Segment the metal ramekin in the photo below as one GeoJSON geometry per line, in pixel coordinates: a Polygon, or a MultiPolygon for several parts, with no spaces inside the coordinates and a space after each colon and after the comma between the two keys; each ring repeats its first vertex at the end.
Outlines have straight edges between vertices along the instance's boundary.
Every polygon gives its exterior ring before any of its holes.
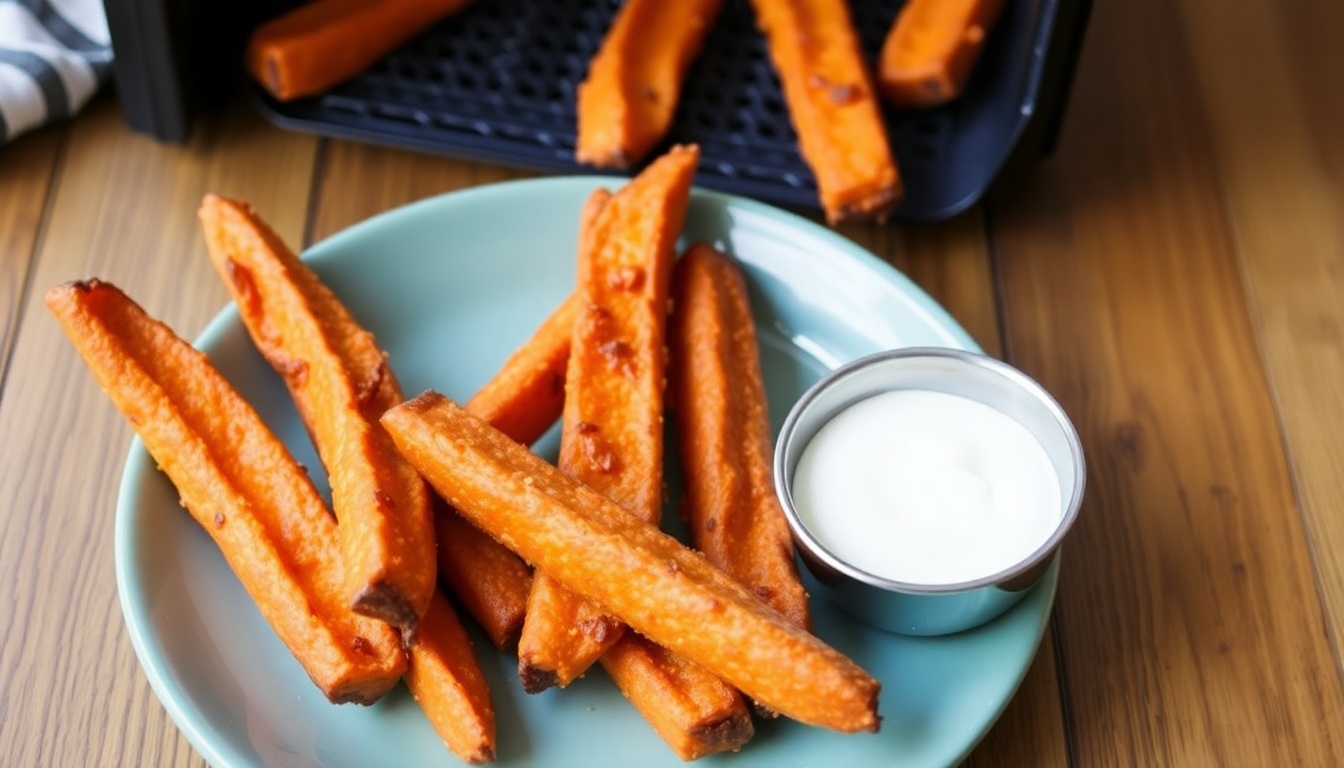
{"type": "Polygon", "coordinates": [[[882,629],[906,635],[940,635],[966,630],[996,617],[1021,599],[1048,569],[1077,516],[1084,490],[1086,469],[1080,441],[1073,424],[1056,401],[1036,381],[1009,365],[986,355],[941,348],[908,348],[871,354],[840,367],[809,388],[790,411],[779,436],[774,459],[775,484],[801,559],[828,597],[857,619],[882,629]],[[806,527],[793,504],[791,488],[795,470],[806,445],[824,424],[851,404],[883,392],[909,389],[939,391],[978,400],[1023,424],[1040,442],[1059,477],[1062,508],[1058,527],[1038,549],[1009,568],[977,580],[949,585],[924,585],[899,582],[871,574],[848,563],[823,546],[806,527]]]}

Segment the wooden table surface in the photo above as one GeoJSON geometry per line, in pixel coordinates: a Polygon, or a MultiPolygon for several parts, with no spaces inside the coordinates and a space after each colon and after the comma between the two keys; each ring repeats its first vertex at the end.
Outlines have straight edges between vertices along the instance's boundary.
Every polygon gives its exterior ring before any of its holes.
{"type": "MultiPolygon", "coordinates": [[[[1019,694],[969,761],[975,766],[1334,765],[1344,763],[1344,694],[1338,646],[1344,625],[1344,356],[1344,4],[1336,0],[1134,0],[1095,7],[1060,147],[1021,182],[954,221],[928,227],[846,226],[842,232],[894,264],[940,300],[983,346],[1040,379],[1077,422],[1090,466],[1088,496],[1065,556],[1051,629],[1019,694]]],[[[113,281],[189,339],[225,304],[225,292],[208,264],[193,212],[206,190],[249,199],[291,244],[309,244],[374,213],[436,193],[523,175],[500,168],[288,133],[266,125],[242,103],[200,123],[189,146],[164,146],[127,130],[110,93],[75,118],[0,147],[0,606],[0,762],[10,766],[197,765],[202,762],[153,696],[131,649],[114,590],[113,506],[131,430],[97,388],[41,302],[47,287],[92,275],[113,281]]]]}

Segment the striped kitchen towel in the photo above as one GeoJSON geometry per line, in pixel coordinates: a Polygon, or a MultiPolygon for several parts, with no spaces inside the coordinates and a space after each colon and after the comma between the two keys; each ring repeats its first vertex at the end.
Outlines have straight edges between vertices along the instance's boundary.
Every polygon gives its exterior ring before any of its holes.
{"type": "Polygon", "coordinates": [[[38,126],[70,117],[83,107],[101,84],[110,77],[113,55],[102,0],[0,0],[0,144],[38,126]]]}

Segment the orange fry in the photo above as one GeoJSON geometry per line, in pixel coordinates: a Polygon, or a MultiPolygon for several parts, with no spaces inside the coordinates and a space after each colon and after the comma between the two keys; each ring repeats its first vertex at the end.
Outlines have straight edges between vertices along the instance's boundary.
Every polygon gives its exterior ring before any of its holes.
{"type": "Polygon", "coordinates": [[[498,649],[508,651],[515,650],[523,622],[532,580],[532,570],[512,552],[444,506],[435,515],[439,576],[498,649]]]}
{"type": "Polygon", "coordinates": [[[948,103],[961,95],[970,74],[984,47],[985,41],[1004,5],[1003,0],[909,0],[902,8],[888,33],[880,54],[878,70],[878,86],[884,97],[897,106],[908,108],[928,108],[948,103]]]}
{"type": "Polygon", "coordinates": [[[737,751],[753,737],[754,731],[751,715],[738,691],[701,665],[684,658],[635,633],[627,632],[598,661],[631,703],[651,725],[655,731],[682,760],[689,761],[720,752],[737,751]]]}
{"type": "Polygon", "coordinates": [[[734,262],[708,245],[695,244],[679,259],[673,276],[673,313],[670,326],[671,383],[681,460],[685,476],[685,509],[696,549],[799,627],[811,628],[807,597],[796,570],[792,536],[774,489],[770,425],[752,314],[742,273],[734,262]]]}
{"type": "Polygon", "coordinates": [[[355,611],[380,618],[400,628],[409,641],[434,592],[436,575],[435,544],[429,492],[422,480],[397,452],[377,419],[389,407],[403,400],[397,381],[373,335],[359,325],[330,290],[246,204],[208,194],[198,211],[212,261],[234,297],[242,320],[259,351],[283,377],[329,475],[348,600],[355,611]]]}
{"type": "Polygon", "coordinates": [[[450,750],[465,762],[475,764],[493,762],[495,755],[495,716],[487,683],[474,654],[470,639],[445,597],[436,591],[409,652],[409,663],[405,678],[410,691],[450,750]]]}
{"type": "Polygon", "coordinates": [[[903,190],[877,100],[845,0],[752,0],[757,22],[766,37],[773,64],[781,83],[802,156],[815,175],[821,200],[828,222],[885,216],[900,202],[903,190]]]}
{"type": "MultiPolygon", "coordinates": [[[[606,202],[580,250],[576,291],[584,304],[575,325],[568,366],[559,467],[646,520],[656,520],[662,504],[662,428],[667,300],[675,243],[682,227],[699,150],[693,147],[673,147],[606,202]]],[[[589,602],[571,594],[543,572],[535,576],[519,645],[520,680],[530,693],[568,683],[583,673],[621,636],[622,624],[589,602]]]]}
{"type": "Polygon", "coordinates": [[[405,456],[463,516],[573,591],[595,601],[650,640],[710,670],[763,705],[801,722],[848,732],[878,729],[877,700],[880,684],[848,658],[790,622],[697,553],[551,465],[442,396],[428,392],[389,410],[382,420],[405,456]]]}
{"type": "Polygon", "coordinates": [[[683,0],[674,3],[663,0],[626,0],[616,15],[577,92],[577,135],[576,158],[580,163],[609,168],[627,168],[652,150],[668,131],[675,114],[685,74],[722,5],[722,0],[683,0]]]}
{"type": "Polygon", "coordinates": [[[250,37],[246,54],[248,73],[278,99],[287,100],[315,95],[356,75],[439,19],[464,7],[471,0],[309,0],[290,11],[261,25],[250,37]]]}
{"type": "Polygon", "coordinates": [[[257,414],[208,360],[112,285],[96,280],[59,286],[46,293],[47,304],[109,398],[133,426],[156,463],[177,488],[183,505],[213,540],[262,615],[326,697],[334,702],[371,703],[396,684],[406,666],[397,635],[383,622],[353,614],[344,601],[336,544],[336,525],[311,480],[257,414]]]}

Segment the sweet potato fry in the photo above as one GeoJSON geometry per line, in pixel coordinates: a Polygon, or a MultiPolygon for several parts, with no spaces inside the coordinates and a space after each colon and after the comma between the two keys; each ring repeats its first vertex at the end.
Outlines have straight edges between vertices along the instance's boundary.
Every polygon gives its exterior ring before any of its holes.
{"type": "Polygon", "coordinates": [[[211,258],[238,305],[240,317],[260,352],[284,379],[329,475],[348,600],[354,611],[382,619],[400,628],[409,642],[436,586],[435,542],[429,492],[422,480],[398,453],[377,420],[384,410],[403,399],[397,380],[371,334],[356,322],[339,300],[247,205],[209,194],[198,211],[211,258]]]}
{"type": "Polygon", "coordinates": [[[690,761],[715,753],[738,750],[752,738],[754,731],[751,715],[738,691],[704,667],[672,652],[635,633],[628,632],[599,659],[600,663],[625,696],[681,760],[690,761]]]}
{"type": "MultiPolygon", "coordinates": [[[[576,290],[583,304],[575,326],[568,365],[559,467],[646,520],[657,520],[662,504],[662,415],[665,380],[665,334],[668,294],[675,244],[683,223],[698,152],[695,147],[674,147],[623,188],[604,205],[579,256],[576,290]]],[[[525,690],[536,692],[552,685],[566,685],[581,674],[621,637],[622,625],[592,604],[573,595],[543,573],[535,576],[519,645],[519,673],[525,690]]]]}
{"type": "Polygon", "coordinates": [[[884,42],[879,59],[877,82],[882,95],[894,105],[914,109],[941,106],[960,96],[988,35],[1003,7],[1003,0],[910,0],[900,10],[884,42]]]}
{"type": "MultiPolygon", "coordinates": [[[[572,295],[540,325],[531,338],[511,354],[497,374],[468,401],[467,409],[521,444],[532,444],[560,418],[564,401],[564,380],[574,323],[581,303],[572,295]]],[[[465,521],[445,505],[436,516],[440,576],[499,649],[516,651],[532,580],[531,571],[517,556],[465,521]]],[[[599,187],[586,202],[580,217],[580,249],[591,235],[592,225],[611,193],[599,187]]]]}
{"type": "Polygon", "coordinates": [[[752,0],[757,22],[766,37],[774,67],[781,82],[802,155],[816,177],[821,204],[831,224],[844,220],[886,216],[899,202],[904,192],[871,81],[845,0],[752,0]]]}
{"type": "Polygon", "coordinates": [[[435,516],[438,561],[440,577],[497,648],[504,651],[514,651],[522,627],[532,580],[532,570],[512,552],[463,519],[454,511],[444,506],[435,516]]]}
{"type": "Polygon", "coordinates": [[[576,158],[578,162],[605,168],[625,168],[639,161],[664,137],[673,120],[686,71],[698,51],[721,6],[723,0],[684,0],[675,3],[662,0],[626,0],[616,15],[577,92],[577,135],[576,158]]]}
{"type": "Polygon", "coordinates": [[[441,395],[429,391],[386,412],[382,420],[403,454],[463,516],[573,591],[595,601],[650,640],[710,670],[762,704],[801,722],[849,732],[878,729],[877,700],[880,684],[853,661],[779,615],[748,590],[694,552],[609,499],[557,469],[441,395]]]}
{"type": "Polygon", "coordinates": [[[495,755],[495,715],[487,682],[475,657],[470,639],[445,597],[436,591],[415,638],[409,649],[409,662],[405,677],[409,690],[449,749],[464,762],[475,764],[493,762],[495,755]]]}
{"type": "MultiPolygon", "coordinates": [[[[690,527],[693,545],[716,565],[796,625],[811,630],[808,597],[797,573],[791,534],[774,490],[770,426],[753,320],[742,273],[730,259],[707,245],[695,244],[680,258],[674,271],[672,316],[670,326],[670,384],[685,482],[683,510],[690,527]]],[[[757,713],[770,718],[776,713],[757,705],[757,713]]]]}
{"type": "Polygon", "coordinates": [[[157,464],[177,488],[183,505],[214,541],[261,614],[330,701],[370,704],[397,683],[406,666],[397,635],[385,623],[351,613],[344,599],[335,540],[336,525],[311,480],[258,415],[206,358],[112,285],[95,280],[58,286],[47,293],[45,301],[109,398],[134,427],[157,464]]]}
{"type": "Polygon", "coordinates": [[[679,259],[673,275],[673,313],[670,323],[670,385],[685,483],[684,505],[694,544],[713,563],[747,587],[799,627],[811,628],[807,597],[796,570],[792,538],[774,489],[770,425],[753,319],[742,273],[732,260],[705,244],[696,244],[679,259]]]}
{"type": "Polygon", "coordinates": [[[246,64],[249,74],[278,100],[289,100],[314,95],[358,74],[382,57],[440,19],[466,6],[472,0],[311,0],[257,28],[250,37],[246,53],[246,64]]]}

